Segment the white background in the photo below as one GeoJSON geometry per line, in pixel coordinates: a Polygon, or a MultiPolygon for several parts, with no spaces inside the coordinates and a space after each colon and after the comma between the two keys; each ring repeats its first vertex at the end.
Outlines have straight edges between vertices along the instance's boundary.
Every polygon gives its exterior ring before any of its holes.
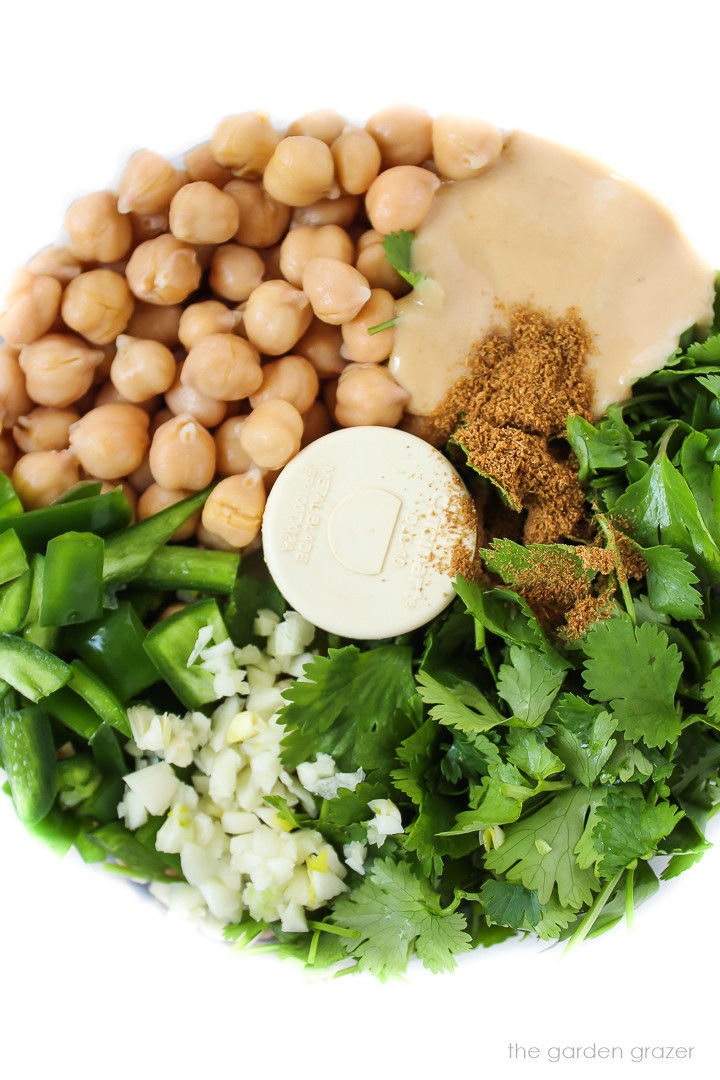
{"type": "MultiPolygon", "coordinates": [[[[242,1],[7,2],[4,9],[0,97],[0,274],[56,237],[66,205],[76,194],[113,183],[128,153],[144,145],[171,155],[208,137],[220,115],[265,106],[280,123],[314,107],[335,107],[358,121],[393,100],[412,100],[434,111],[466,111],[564,141],[602,158],[651,189],[672,206],[703,253],[719,266],[717,44],[720,21],[717,6],[693,0],[670,6],[642,0],[601,3],[434,2],[276,0],[263,6],[242,1]]],[[[479,1077],[709,1076],[714,1073],[717,1015],[711,979],[718,960],[716,899],[720,885],[720,852],[715,851],[641,910],[632,935],[623,926],[570,957],[522,941],[466,958],[453,976],[434,977],[413,968],[407,981],[382,987],[369,977],[310,983],[293,967],[265,956],[242,958],[173,924],[125,883],[69,860],[61,862],[25,836],[6,802],[0,814],[3,858],[0,873],[0,1075],[17,1080],[60,1078],[244,1077],[479,1077]],[[509,1042],[540,1047],[601,1044],[622,1047],[624,1062],[510,1061],[509,1042]],[[694,1045],[691,1062],[630,1063],[632,1046],[694,1045]]]]}

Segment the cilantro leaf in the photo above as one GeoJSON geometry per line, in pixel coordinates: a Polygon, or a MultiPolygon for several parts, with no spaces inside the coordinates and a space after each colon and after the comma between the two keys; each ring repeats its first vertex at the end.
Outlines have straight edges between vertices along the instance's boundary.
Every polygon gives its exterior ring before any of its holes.
{"type": "Polygon", "coordinates": [[[552,742],[553,749],[573,777],[586,787],[592,787],[616,746],[616,740],[611,738],[616,728],[616,720],[606,711],[574,695],[564,694],[553,711],[561,723],[555,730],[552,742]]]}
{"type": "Polygon", "coordinates": [[[452,830],[453,834],[476,833],[497,825],[503,825],[517,821],[521,814],[523,802],[534,794],[534,789],[527,785],[523,776],[513,764],[500,762],[490,763],[488,776],[484,777],[479,785],[474,786],[472,804],[477,808],[458,813],[455,826],[452,830]]]}
{"type": "MultiPolygon", "coordinates": [[[[707,456],[709,439],[706,433],[699,431],[693,431],[684,439],[680,453],[680,466],[684,477],[694,497],[703,520],[715,543],[720,545],[720,465],[711,463],[707,456]]],[[[697,381],[707,383],[712,378],[716,387],[716,397],[720,392],[720,375],[704,378],[697,381]]]]}
{"type": "Polygon", "coordinates": [[[363,736],[394,722],[394,718],[416,693],[411,667],[411,649],[405,646],[385,645],[362,653],[355,645],[329,651],[328,657],[318,656],[305,667],[303,681],[294,682],[283,694],[288,703],[281,711],[281,721],[289,730],[284,742],[283,761],[290,769],[322,752],[331,754],[341,770],[351,771],[363,764],[360,743],[363,736]]]}
{"type": "Polygon", "coordinates": [[[687,355],[693,359],[701,363],[720,363],[720,334],[716,334],[705,341],[701,343],[697,342],[690,345],[687,350],[687,355]]]}
{"type": "Polygon", "coordinates": [[[565,678],[566,671],[558,668],[547,655],[513,645],[508,649],[509,663],[503,663],[498,670],[497,692],[510,707],[515,718],[529,729],[542,723],[565,678]]]}
{"type": "Polygon", "coordinates": [[[594,625],[584,639],[585,660],[583,678],[591,698],[597,701],[609,703],[616,718],[618,728],[634,741],[643,740],[649,747],[661,747],[679,736],[681,725],[675,699],[683,668],[679,650],[658,627],[647,622],[635,628],[625,616],[618,616],[594,625]]]}
{"type": "Polygon", "coordinates": [[[364,879],[349,895],[336,901],[330,919],[338,925],[359,932],[360,938],[345,941],[345,948],[358,959],[358,968],[369,971],[380,978],[404,971],[413,948],[428,969],[434,972],[449,971],[455,966],[455,956],[470,949],[471,942],[463,914],[443,912],[440,899],[428,883],[419,879],[405,863],[394,863],[391,859],[376,859],[364,879]]]}
{"type": "MultiPolygon", "coordinates": [[[[420,671],[417,675],[418,691],[424,702],[430,706],[430,715],[436,722],[456,729],[468,735],[475,736],[505,722],[505,718],[496,710],[479,689],[464,683],[458,683],[454,690],[444,685],[424,671],[420,671]]],[[[494,749],[491,743],[487,749],[492,754],[494,749]]]]}
{"type": "Polygon", "coordinates": [[[382,246],[387,260],[400,276],[412,286],[416,286],[427,276],[420,272],[411,270],[411,250],[414,237],[414,233],[407,230],[401,230],[397,232],[391,232],[384,237],[382,246]]]}
{"type": "Polygon", "coordinates": [[[485,916],[492,923],[517,929],[522,929],[528,924],[533,927],[540,921],[542,909],[536,891],[527,889],[523,886],[496,879],[490,879],[483,884],[480,890],[479,899],[485,916]]]}
{"type": "Polygon", "coordinates": [[[595,876],[590,870],[581,868],[574,853],[574,849],[584,829],[585,819],[592,800],[591,793],[582,788],[576,787],[560,793],[539,810],[507,828],[504,844],[485,854],[485,864],[491,871],[505,874],[511,883],[520,883],[529,889],[537,889],[540,904],[547,904],[556,886],[561,906],[578,908],[583,904],[591,902],[595,876]]]}
{"type": "Polygon", "coordinates": [[[507,740],[510,747],[507,754],[508,761],[517,766],[521,770],[534,779],[543,780],[549,776],[562,771],[564,767],[563,761],[551,751],[536,730],[509,729],[507,736],[507,740]]]}
{"type": "Polygon", "coordinates": [[[535,616],[526,601],[516,593],[504,588],[485,590],[478,584],[457,576],[454,582],[454,588],[466,606],[466,611],[474,617],[476,624],[476,647],[481,649],[485,642],[484,629],[515,644],[539,648],[545,648],[546,644],[544,635],[535,616]]]}
{"type": "Polygon", "coordinates": [[[677,548],[665,545],[639,548],[649,569],[646,577],[649,601],[653,608],[679,620],[701,618],[703,611],[702,598],[696,586],[698,582],[691,563],[685,554],[677,548]]]}
{"type": "Polygon", "coordinates": [[[666,801],[650,806],[640,793],[626,788],[611,788],[597,811],[597,821],[593,830],[593,843],[598,854],[597,869],[601,876],[612,877],[626,868],[634,865],[637,859],[648,859],[656,854],[660,840],[669,835],[683,812],[666,801]]]}
{"type": "Polygon", "coordinates": [[[707,713],[711,720],[715,721],[716,723],[720,722],[720,667],[715,667],[711,671],[702,688],[702,695],[703,699],[707,704],[707,713]]]}
{"type": "Polygon", "coordinates": [[[579,483],[584,484],[600,470],[621,468],[627,464],[628,458],[625,435],[621,428],[605,420],[596,427],[579,415],[570,415],[567,422],[567,438],[579,463],[578,477],[579,483]]]}

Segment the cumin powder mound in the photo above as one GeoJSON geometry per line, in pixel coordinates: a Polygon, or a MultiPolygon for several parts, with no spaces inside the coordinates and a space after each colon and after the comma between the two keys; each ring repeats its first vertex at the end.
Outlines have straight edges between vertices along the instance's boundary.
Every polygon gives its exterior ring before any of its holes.
{"type": "Polygon", "coordinates": [[[572,536],[584,520],[584,495],[577,479],[576,468],[557,443],[564,436],[568,414],[579,414],[590,421],[593,385],[585,369],[585,359],[592,347],[591,336],[578,312],[574,308],[558,319],[539,309],[517,306],[508,311],[508,333],[493,332],[471,349],[469,373],[456,382],[434,413],[424,421],[424,436],[439,445],[452,437],[466,452],[469,464],[501,489],[509,507],[516,512],[527,511],[521,535],[524,543],[551,543],[572,536]]]}

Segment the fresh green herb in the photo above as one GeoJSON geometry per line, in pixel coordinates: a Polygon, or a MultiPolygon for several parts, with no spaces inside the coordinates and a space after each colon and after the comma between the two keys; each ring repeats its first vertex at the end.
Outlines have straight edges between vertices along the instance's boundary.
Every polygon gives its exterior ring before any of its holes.
{"type": "Polygon", "coordinates": [[[383,242],[383,249],[387,260],[400,276],[412,286],[416,287],[426,277],[422,272],[412,270],[411,263],[411,249],[415,234],[405,229],[385,235],[383,242]]]}

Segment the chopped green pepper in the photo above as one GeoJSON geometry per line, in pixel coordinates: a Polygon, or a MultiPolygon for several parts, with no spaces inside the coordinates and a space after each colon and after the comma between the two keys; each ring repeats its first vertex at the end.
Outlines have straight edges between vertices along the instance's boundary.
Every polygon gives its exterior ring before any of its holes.
{"type": "Polygon", "coordinates": [[[23,638],[42,648],[50,651],[54,650],[58,635],[58,629],[53,627],[44,627],[40,621],[40,614],[42,606],[45,556],[37,554],[32,557],[31,570],[32,574],[31,593],[28,609],[22,630],[23,638]]]}
{"type": "Polygon", "coordinates": [[[11,529],[0,533],[0,585],[16,579],[29,568],[25,551],[15,531],[11,529]]]}
{"type": "Polygon", "coordinates": [[[157,681],[160,676],[155,666],[143,647],[147,631],[130,603],[122,600],[115,610],[106,614],[102,620],[89,623],[68,632],[68,643],[90,669],[102,679],[122,701],[126,701],[157,681]]]}
{"type": "Polygon", "coordinates": [[[3,632],[0,636],[0,678],[9,684],[30,701],[37,702],[67,683],[72,675],[71,667],[52,654],[28,641],[3,632]]]}
{"type": "Polygon", "coordinates": [[[69,531],[91,532],[103,536],[124,528],[132,518],[132,509],[121,489],[117,488],[108,493],[57,504],[0,520],[0,531],[14,529],[26,550],[32,552],[42,551],[51,539],[69,531]]]}
{"type": "Polygon", "coordinates": [[[103,584],[102,580],[104,543],[102,538],[89,533],[68,532],[49,541],[45,560],[40,621],[43,626],[61,626],[87,622],[101,617],[103,609],[103,584]]]}
{"type": "Polygon", "coordinates": [[[169,591],[176,590],[194,590],[228,595],[232,592],[240,562],[240,555],[235,553],[178,546],[161,548],[153,554],[135,579],[136,584],[169,591]]]}
{"type": "Polygon", "coordinates": [[[109,538],[105,546],[104,567],[104,582],[110,585],[120,585],[132,580],[138,575],[153,554],[167,542],[181,525],[204,504],[211,490],[211,486],[126,529],[109,538]]]}
{"type": "Polygon", "coordinates": [[[56,505],[71,502],[99,495],[102,489],[102,481],[85,480],[79,482],[68,489],[59,496],[52,504],[56,505]]]}
{"type": "Polygon", "coordinates": [[[10,480],[4,473],[0,472],[0,519],[17,516],[23,514],[23,509],[22,504],[14,489],[10,480]]]}
{"type": "Polygon", "coordinates": [[[29,707],[16,710],[4,708],[0,711],[0,752],[17,814],[24,825],[33,826],[40,822],[50,810],[58,790],[58,779],[55,752],[49,720],[43,709],[38,707],[29,707]]]}
{"type": "Polygon", "coordinates": [[[30,602],[33,575],[32,570],[28,569],[14,580],[7,583],[0,588],[0,633],[15,633],[22,627],[28,613],[30,602]]]}
{"type": "Polygon", "coordinates": [[[170,879],[170,872],[161,857],[153,850],[139,841],[136,837],[119,822],[113,822],[93,831],[89,835],[90,839],[100,846],[108,855],[117,860],[131,871],[133,876],[146,880],[161,881],[170,879]]]}
{"type": "Polygon", "coordinates": [[[104,722],[96,730],[90,738],[89,743],[98,766],[104,775],[114,777],[120,777],[126,774],[128,770],[126,760],[120,745],[116,731],[104,722]]]}
{"type": "Polygon", "coordinates": [[[58,785],[59,799],[61,805],[66,808],[71,808],[92,797],[98,789],[102,781],[102,776],[95,762],[89,754],[76,754],[57,762],[58,785]]]}
{"type": "Polygon", "coordinates": [[[70,664],[71,674],[68,684],[69,688],[81,697],[97,714],[102,720],[118,730],[123,735],[129,738],[132,734],[125,709],[116,694],[81,661],[76,659],[70,664]]]}
{"type": "Polygon", "coordinates": [[[100,718],[85,700],[65,686],[55,691],[43,700],[43,706],[51,718],[58,721],[71,731],[76,733],[84,739],[90,740],[102,723],[100,718]]]}
{"type": "Polygon", "coordinates": [[[188,661],[195,648],[200,630],[209,625],[213,628],[213,642],[218,643],[229,637],[216,600],[206,599],[195,603],[163,620],[150,630],[144,642],[144,647],[160,673],[186,708],[193,709],[217,700],[218,696],[214,689],[214,676],[196,664],[188,667],[188,661]]]}

